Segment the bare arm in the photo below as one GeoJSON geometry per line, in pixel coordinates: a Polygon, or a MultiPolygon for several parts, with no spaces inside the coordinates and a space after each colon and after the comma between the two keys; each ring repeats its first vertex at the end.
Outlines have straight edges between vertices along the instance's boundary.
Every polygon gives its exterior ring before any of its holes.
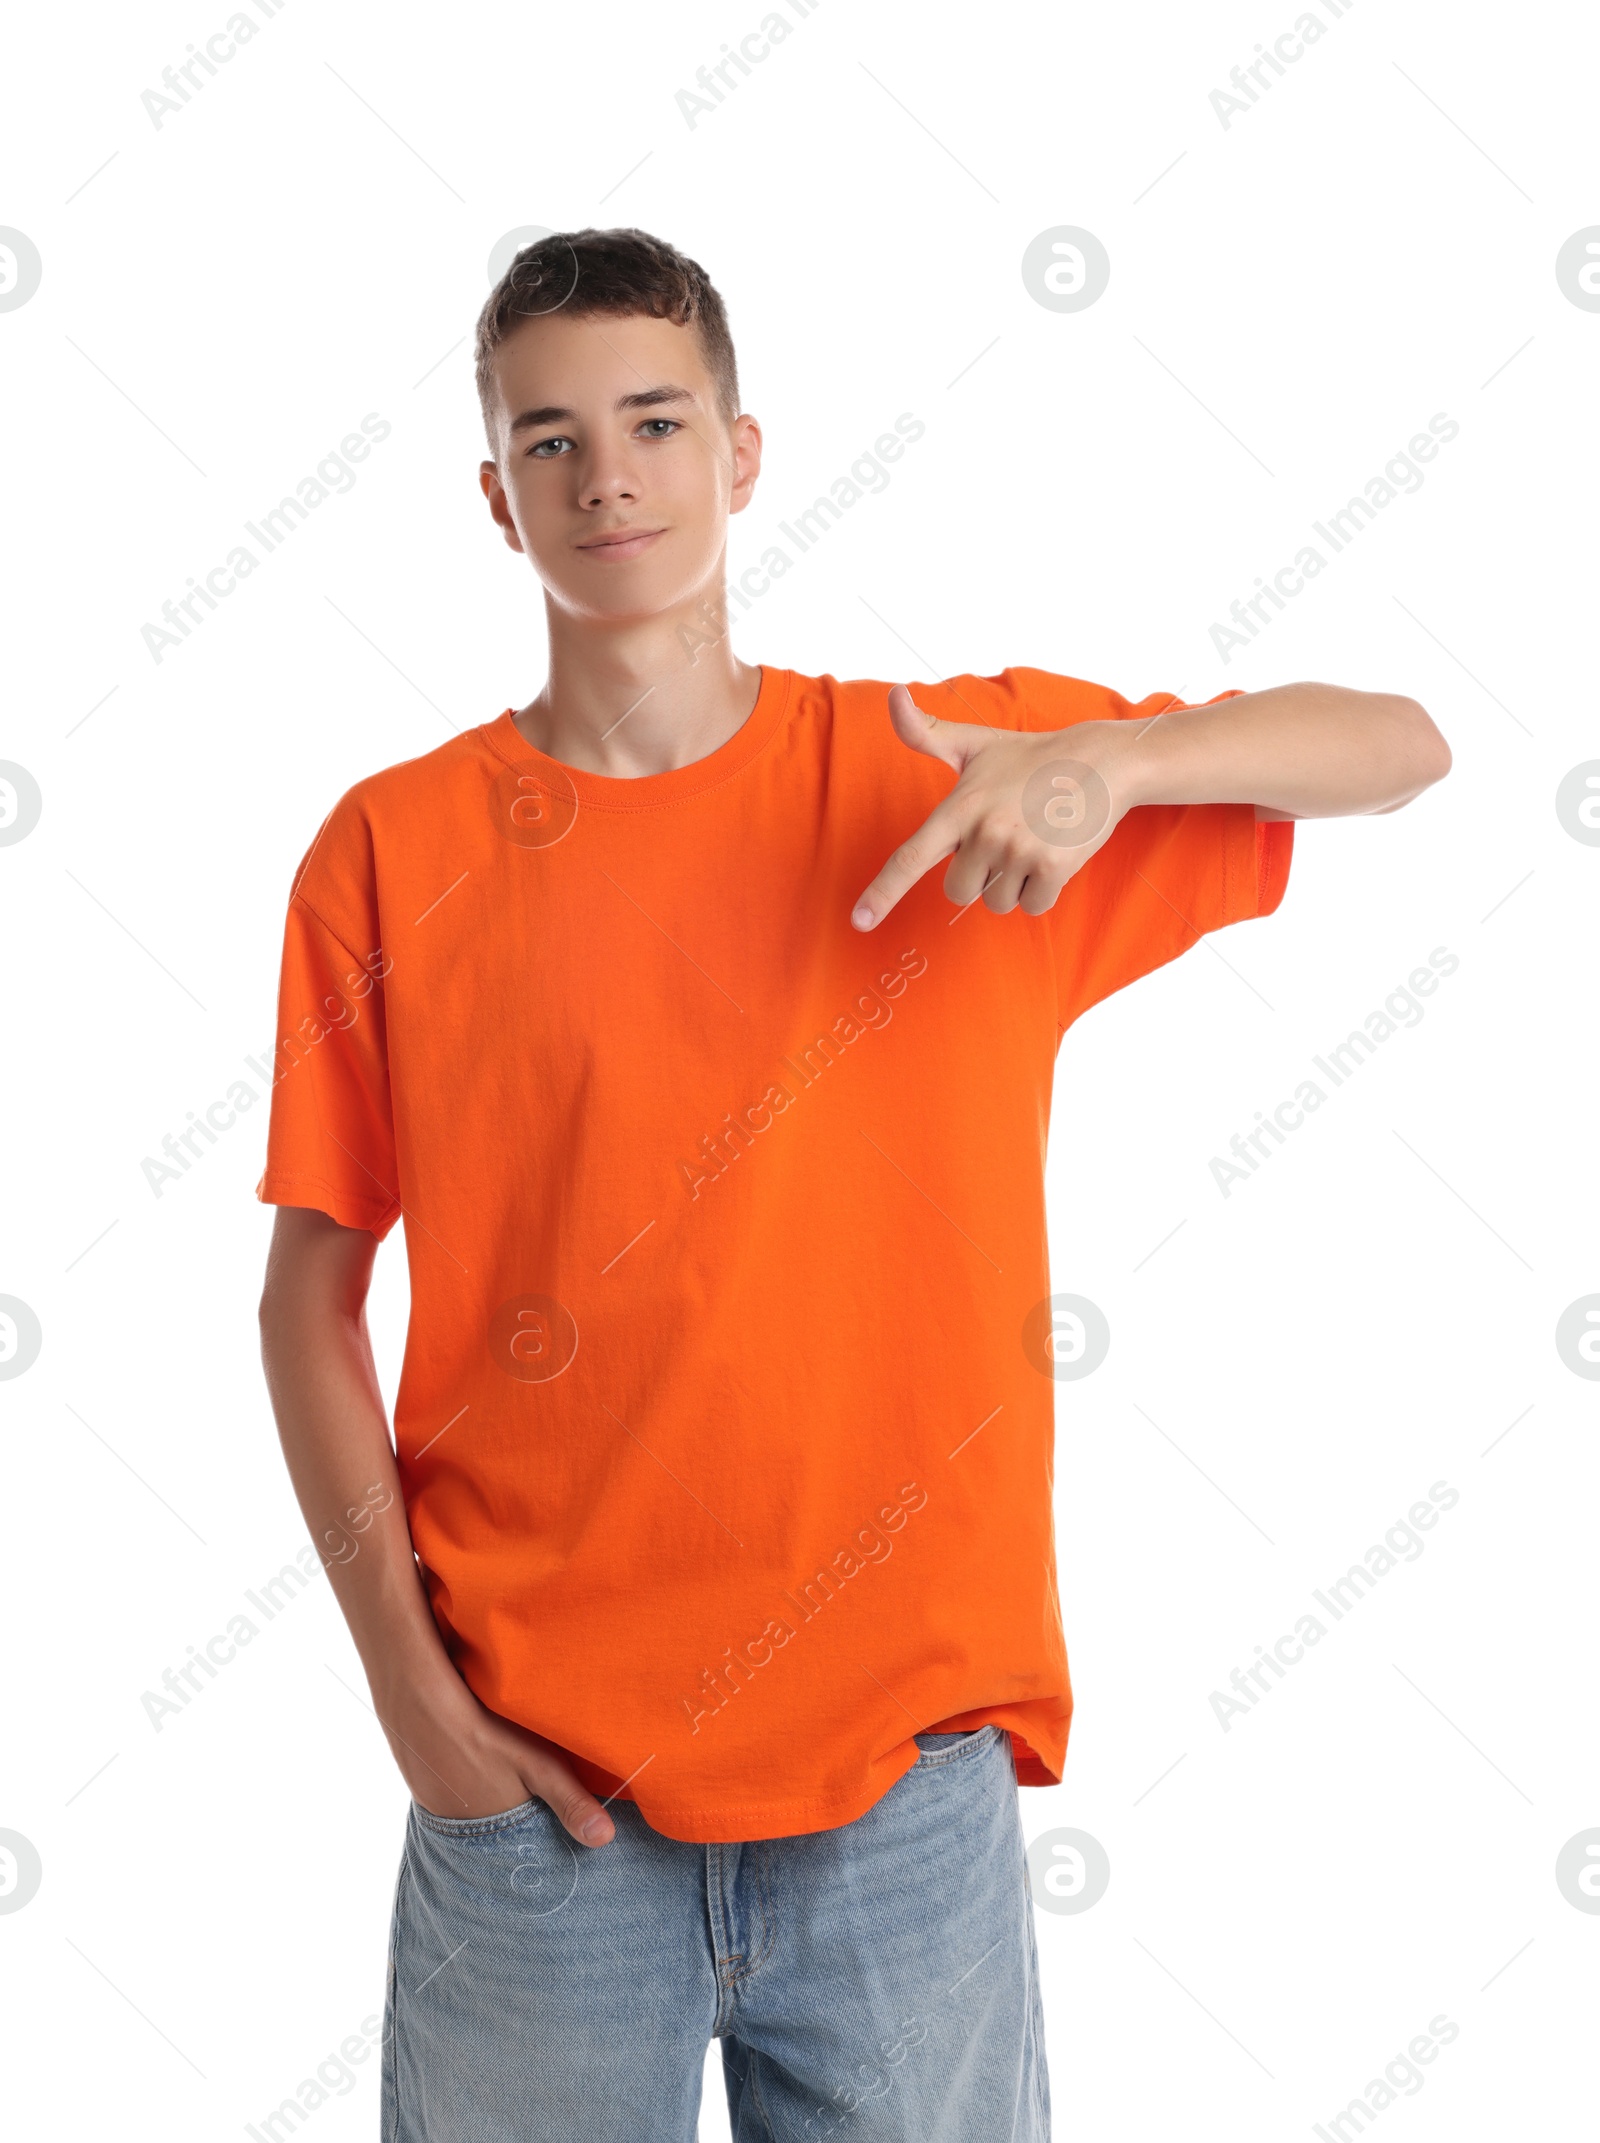
{"type": "Polygon", "coordinates": [[[933,866],[950,858],[943,887],[957,907],[982,899],[995,912],[1046,913],[1066,883],[1107,840],[1127,810],[1148,804],[1248,803],[1259,821],[1384,813],[1399,809],[1450,770],[1449,745],[1420,704],[1406,697],[1303,682],[1270,688],[1215,705],[1173,710],[1141,721],[1095,720],[1044,731],[1001,729],[945,720],[920,710],[906,686],[892,686],[887,707],[895,732],[908,748],[942,761],[960,776],[954,788],[892,854],[857,903],[850,920],[857,930],[871,930],[933,866]]]}
{"type": "Polygon", "coordinates": [[[547,1802],[573,1836],[588,1845],[603,1845],[615,1832],[610,1818],[550,1744],[486,1709],[468,1688],[444,1648],[415,1560],[366,1325],[365,1304],[377,1244],[370,1232],[343,1227],[318,1210],[284,1207],[277,1212],[260,1312],[263,1363],[290,1478],[366,1671],[375,1709],[409,1789],[424,1807],[442,1815],[467,1817],[497,1813],[534,1795],[547,1802]]]}
{"type": "Polygon", "coordinates": [[[1145,725],[1134,741],[1126,787],[1131,802],[1255,802],[1260,817],[1316,817],[1383,814],[1400,808],[1449,771],[1452,756],[1441,733],[1418,703],[1402,696],[1353,690],[1316,682],[1270,687],[1217,705],[1177,710],[1145,725]]]}

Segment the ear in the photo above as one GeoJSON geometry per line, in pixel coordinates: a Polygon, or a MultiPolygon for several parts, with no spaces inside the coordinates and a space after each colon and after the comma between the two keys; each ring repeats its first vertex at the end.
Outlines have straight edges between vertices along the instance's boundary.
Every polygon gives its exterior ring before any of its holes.
{"type": "Polygon", "coordinates": [[[488,502],[492,517],[501,528],[507,545],[520,554],[524,549],[512,518],[497,464],[491,460],[486,460],[480,464],[480,486],[488,502]]]}
{"type": "Polygon", "coordinates": [[[761,470],[763,439],[758,421],[746,413],[735,418],[730,428],[733,463],[733,481],[729,506],[730,514],[743,511],[752,499],[761,470]]]}

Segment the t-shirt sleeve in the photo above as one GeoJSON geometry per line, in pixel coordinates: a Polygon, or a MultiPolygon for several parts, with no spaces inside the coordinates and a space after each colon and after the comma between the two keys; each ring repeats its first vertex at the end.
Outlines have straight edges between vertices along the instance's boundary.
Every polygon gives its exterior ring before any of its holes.
{"type": "MultiPolygon", "coordinates": [[[[1257,821],[1253,802],[1144,805],[1127,812],[1104,844],[1065,885],[1046,918],[1055,954],[1059,1026],[1063,1030],[1091,1006],[1180,955],[1202,936],[1229,924],[1271,914],[1284,896],[1292,853],[1294,821],[1257,821]]],[[[962,679],[972,709],[950,708],[951,717],[1035,730],[1063,729],[1085,720],[1147,721],[1157,715],[1193,704],[1213,705],[1239,695],[1235,689],[1201,704],[1158,692],[1134,703],[1105,687],[1039,670],[1014,669],[988,680],[962,679]]]]}
{"type": "Polygon", "coordinates": [[[296,873],[286,919],[280,976],[266,1166],[256,1191],[263,1203],[317,1208],[345,1226],[368,1230],[382,1240],[401,1213],[388,1065],[384,980],[392,964],[380,941],[370,829],[358,804],[346,796],[330,815],[296,873]]]}

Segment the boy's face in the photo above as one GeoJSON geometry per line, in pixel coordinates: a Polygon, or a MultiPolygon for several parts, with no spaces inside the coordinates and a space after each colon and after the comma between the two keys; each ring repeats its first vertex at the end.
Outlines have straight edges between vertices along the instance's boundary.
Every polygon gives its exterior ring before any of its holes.
{"type": "Polygon", "coordinates": [[[573,615],[616,624],[656,615],[696,597],[720,576],[727,516],[747,505],[759,470],[761,435],[755,419],[741,414],[730,426],[720,413],[694,329],[644,315],[585,317],[557,312],[519,325],[495,354],[497,393],[491,412],[497,458],[482,463],[480,483],[510,547],[526,553],[551,599],[573,615]]]}

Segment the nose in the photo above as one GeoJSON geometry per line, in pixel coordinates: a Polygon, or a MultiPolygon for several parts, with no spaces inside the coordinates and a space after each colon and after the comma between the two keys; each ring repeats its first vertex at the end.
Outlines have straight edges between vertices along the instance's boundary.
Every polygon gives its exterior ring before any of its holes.
{"type": "Polygon", "coordinates": [[[637,475],[630,465],[623,443],[598,439],[591,448],[588,465],[580,474],[579,492],[585,506],[592,509],[615,503],[630,503],[636,501],[639,489],[637,475]]]}

